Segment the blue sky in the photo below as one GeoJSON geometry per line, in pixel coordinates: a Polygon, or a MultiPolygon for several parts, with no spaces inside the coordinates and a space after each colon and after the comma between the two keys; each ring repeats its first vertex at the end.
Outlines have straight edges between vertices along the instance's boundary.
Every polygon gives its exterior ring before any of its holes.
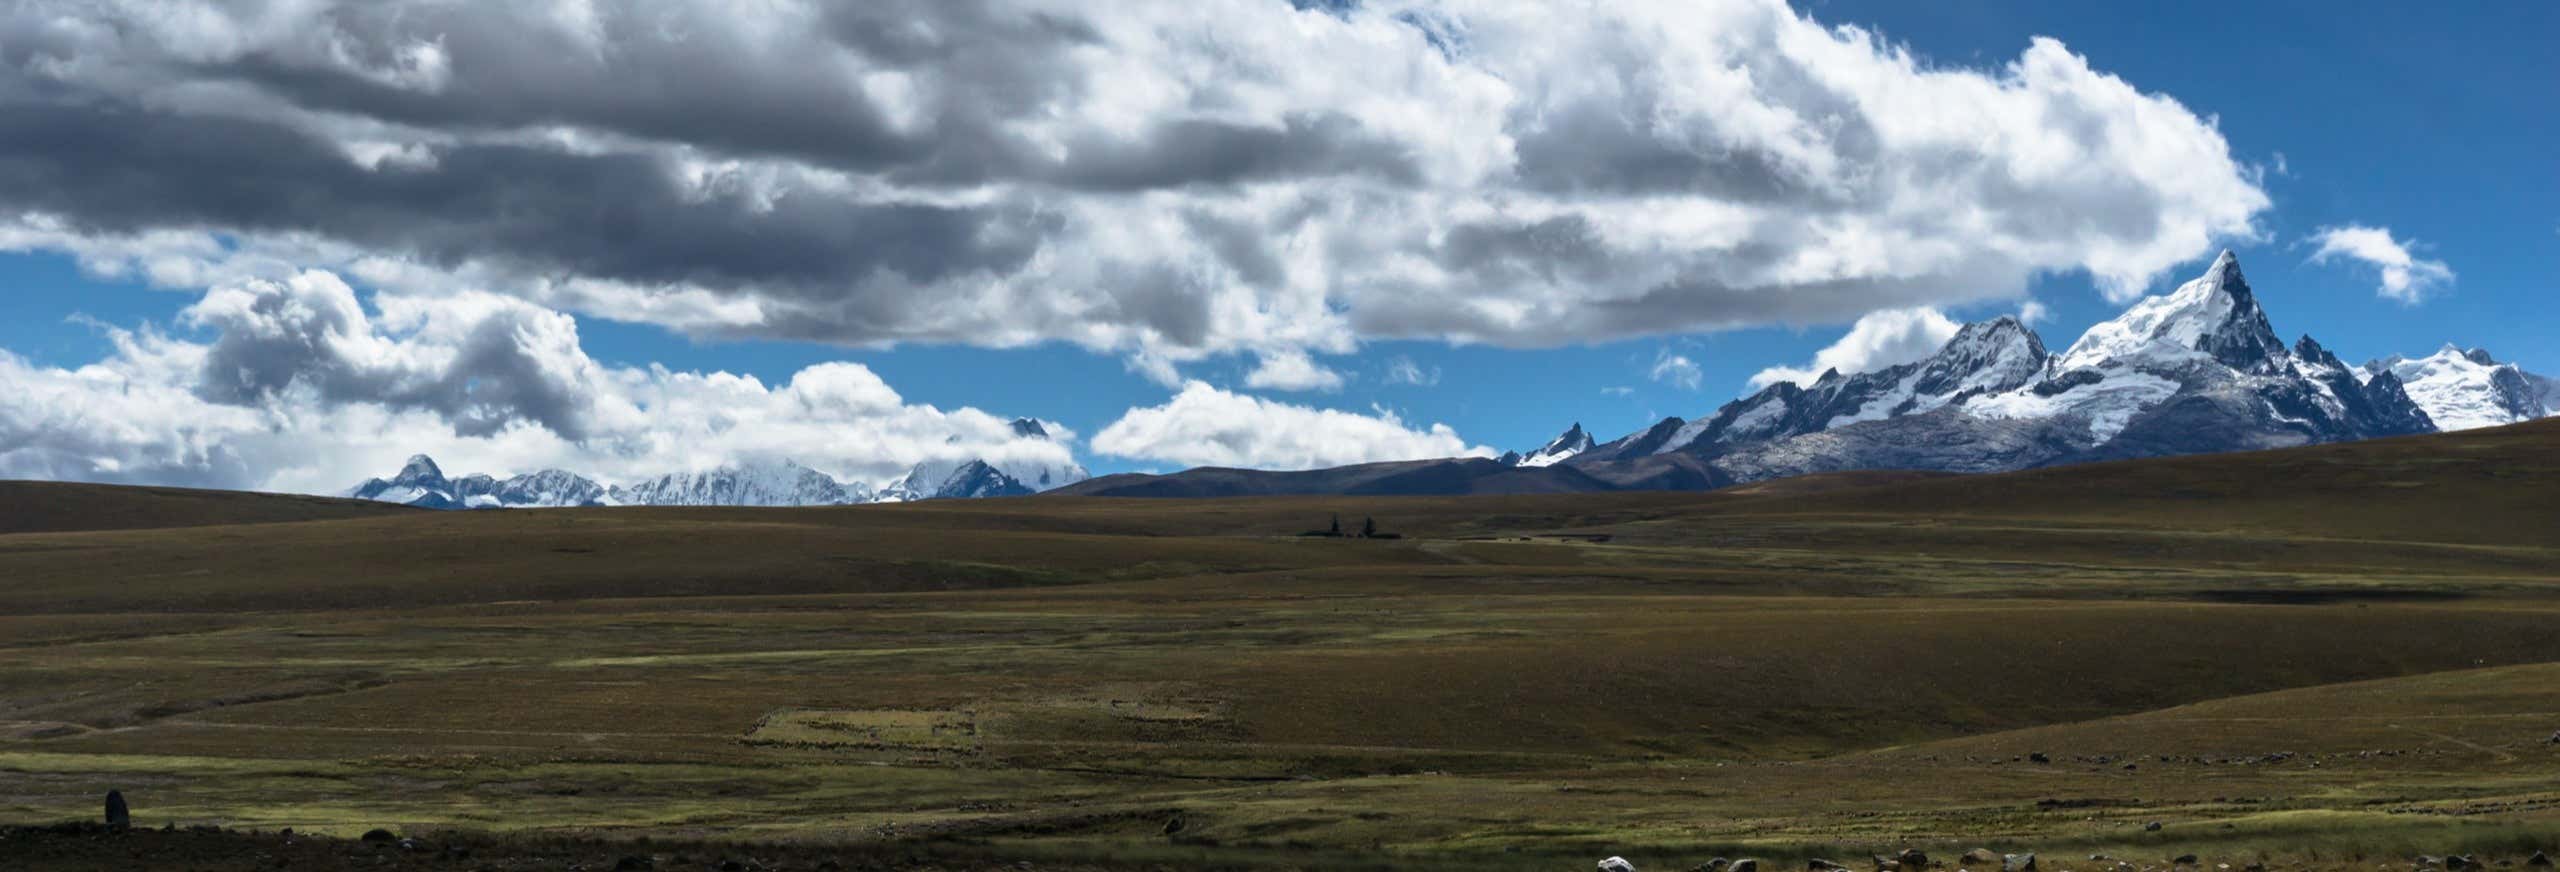
{"type": "MultiPolygon", "coordinates": [[[[58,218],[34,241],[0,246],[0,345],[31,368],[67,372],[118,354],[110,328],[156,331],[199,348],[221,346],[225,328],[248,320],[191,317],[210,287],[237,277],[210,266],[185,277],[148,278],[150,259],[165,253],[136,254],[133,232],[203,232],[239,251],[259,250],[268,272],[333,269],[366,307],[378,307],[378,295],[486,294],[574,318],[579,350],[604,368],[754,375],[767,386],[790,382],[796,372],[831,360],[856,362],[894,392],[902,406],[982,409],[997,417],[1029,416],[1064,424],[1090,440],[1134,409],[1159,405],[1196,379],[1223,392],[1305,410],[1338,410],[1393,421],[1410,432],[1445,423],[1463,444],[1500,449],[1532,447],[1579,420],[1604,439],[1640,428],[1665,415],[1698,416],[1746,390],[1750,378],[1768,366],[1805,364],[1868,309],[1933,303],[1956,321],[2017,312],[2031,298],[2049,314],[2035,325],[2048,344],[2060,349],[2089,324],[2121,310],[2126,286],[2110,301],[2100,278],[2054,256],[1937,274],[1923,293],[1901,289],[1880,277],[1859,280],[1875,286],[1873,303],[1749,305],[1735,315],[1701,302],[1665,308],[1660,323],[1582,325],[1553,288],[1531,281],[1514,290],[1533,313],[1521,321],[1486,326],[1480,319],[1434,319],[1430,310],[1472,301],[1465,282],[1432,286],[1459,296],[1406,309],[1390,299],[1401,291],[1370,291],[1378,279],[1345,267],[1310,266],[1290,281],[1330,283],[1315,311],[1304,298],[1254,292],[1267,311],[1249,323],[1232,319],[1229,301],[1120,321],[1094,314],[1153,304],[1119,287],[1190,273],[1213,242],[1183,237],[1202,248],[1154,262],[1125,259],[1062,274],[1112,287],[1101,303],[1006,319],[1062,284],[1024,284],[995,302],[972,295],[1004,281],[966,276],[886,290],[840,290],[768,267],[784,257],[891,260],[936,242],[903,235],[905,224],[874,228],[832,244],[881,252],[737,254],[703,243],[700,264],[688,261],[689,241],[627,242],[663,250],[599,254],[570,247],[478,262],[451,214],[429,214],[437,205],[349,203],[344,224],[265,205],[241,206],[186,187],[201,180],[155,181],[147,173],[98,174],[96,165],[66,162],[48,177],[69,180],[62,192],[0,191],[0,210],[58,218]],[[1332,390],[1256,386],[1250,374],[1267,360],[1299,349],[1339,377],[1332,390]],[[705,299],[749,301],[768,310],[822,300],[802,321],[725,324],[698,305],[705,299]],[[415,259],[446,272],[428,279],[366,278],[355,264],[366,256],[415,259]],[[140,206],[89,212],[81,185],[114,180],[140,206]],[[688,297],[649,283],[655,275],[706,283],[713,291],[688,297]],[[1655,377],[1663,362],[1675,357],[1694,363],[1694,378],[1655,377]],[[156,225],[150,215],[154,196],[191,218],[156,225]],[[1431,379],[1415,385],[1389,374],[1406,361],[1431,379]],[[603,291],[581,291],[565,283],[583,277],[616,283],[603,291]],[[1177,376],[1143,362],[1156,353],[1172,354],[1177,376]],[[944,317],[933,307],[941,302],[969,311],[944,317]],[[108,269],[82,269],[81,253],[108,269]]],[[[2309,333],[2352,362],[2391,353],[2423,354],[2448,341],[2488,348],[2530,370],[2560,374],[2560,343],[2551,342],[2552,290],[2560,284],[2560,71],[2547,42],[2560,31],[2560,7],[2539,3],[2385,4],[1960,2],[1948,4],[1817,1],[1794,10],[1825,26],[1855,25],[1909,49],[1923,67],[1997,78],[2036,38],[2051,36],[2098,74],[2172,101],[2219,133],[2228,165],[2198,165],[2196,173],[2231,177],[2208,206],[2227,204],[2235,187],[2263,193],[2263,207],[2238,211],[2254,233],[2218,217],[2192,238],[2148,237],[2139,267],[2156,293],[2198,270],[2223,245],[2236,248],[2277,329],[2288,338],[2309,333]],[[2440,263],[2451,274],[2419,285],[2413,300],[2380,294],[2376,268],[2351,256],[2314,261],[2325,229],[2358,226],[2384,230],[2417,260],[2440,263]]],[[[521,122],[520,117],[438,129],[429,112],[331,102],[333,91],[299,90],[290,76],[237,79],[273,105],[244,116],[333,140],[353,154],[390,147],[374,170],[521,122]]],[[[1075,232],[1139,223],[1189,208],[1205,214],[1241,201],[1204,199],[1205,206],[1180,200],[1221,184],[1247,189],[1276,177],[1145,180],[1168,162],[1166,150],[1114,165],[1088,188],[1055,181],[1066,169],[1054,169],[1021,218],[1029,228],[1055,217],[1062,202],[1075,232]],[[1132,188],[1160,191],[1159,200],[1123,199],[1132,188]]],[[[447,21],[432,40],[415,32],[357,32],[391,47],[380,67],[357,72],[420,93],[472,101],[456,114],[529,99],[502,91],[473,96],[473,64],[520,47],[474,29],[503,23],[447,21]]],[[[240,119],[171,109],[175,79],[157,91],[117,89],[150,75],[191,76],[160,59],[204,34],[158,33],[91,54],[129,62],[122,78],[13,71],[0,96],[11,100],[43,100],[45,89],[90,90],[164,115],[178,130],[213,129],[240,119]]],[[[1345,42],[1270,47],[1277,57],[1374,51],[1382,66],[1386,55],[1420,46],[1464,67],[1475,60],[1498,74],[1483,81],[1522,84],[1520,68],[1500,63],[1532,63],[1482,19],[1434,27],[1433,40],[1394,41],[1394,24],[1368,20],[1360,8],[1336,9],[1345,42]]],[[[736,142],[719,130],[638,125],[623,130],[574,106],[525,111],[563,129],[661,137],[683,148],[669,164],[733,153],[805,162],[809,151],[796,143],[736,142]]],[[[1461,122],[1440,142],[1429,131],[1397,133],[1405,153],[1426,155],[1376,172],[1395,178],[1400,171],[1429,179],[1416,187],[1481,187],[1461,122]]],[[[1006,72],[912,67],[888,79],[862,79],[889,126],[910,134],[923,115],[894,95],[935,92],[937,76],[957,83],[1001,79],[1006,72]]],[[[413,384],[396,397],[350,394],[323,403],[373,403],[393,414],[444,415],[485,400],[485,386],[505,375],[436,376],[484,392],[484,400],[421,399],[413,384]]],[[[113,451],[97,439],[65,439],[45,466],[18,472],[113,479],[139,476],[132,460],[78,465],[81,451],[113,451]]],[[[361,458],[305,470],[302,477],[254,478],[248,484],[308,489],[351,466],[406,452],[395,436],[411,429],[381,428],[361,458]]],[[[1126,455],[1075,445],[1075,459],[1096,470],[1171,469],[1203,457],[1177,450],[1133,450],[1126,455]]],[[[2121,208],[2176,212],[2173,181],[2108,182],[2128,193],[2121,208]]],[[[629,444],[668,437],[614,431],[633,470],[703,451],[635,455],[629,444]]],[[[1116,237],[1064,237],[1050,242],[1042,258],[1071,259],[1116,237]]],[[[1299,89],[1312,106],[1345,99],[1313,77],[1288,78],[1274,90],[1299,89]]],[[[1595,287],[1662,273],[1610,266],[1574,274],[1595,287]]],[[[1674,49],[1591,42],[1592,50],[1625,50],[1637,65],[1661,65],[1674,49]]],[[[473,459],[573,457],[557,447],[490,449],[473,459]]],[[[1721,269],[1714,252],[1663,254],[1666,268],[1721,269]]],[[[847,175],[909,184],[901,170],[856,164],[847,175]]],[[[1716,291],[1803,295],[1774,279],[1716,291]]],[[[501,411],[560,431],[556,413],[528,407],[501,411]]],[[[1480,97],[1484,84],[1422,96],[1443,104],[1480,97]]],[[[930,150],[960,135],[937,127],[908,141],[930,150]]],[[[1411,106],[1342,123],[1390,127],[1411,106]]],[[[459,424],[429,440],[471,454],[459,424]]],[[[5,37],[23,48],[69,37],[39,31],[5,37]]],[[[1322,172],[1298,164],[1245,166],[1245,174],[1322,172]]],[[[336,417],[289,416],[287,427],[348,426],[336,417]]],[[[984,189],[1014,183],[1007,170],[981,170],[984,189]]],[[[931,428],[911,421],[889,428],[927,443],[931,428]]],[[[1120,98],[1103,95],[1084,111],[1109,118],[1120,98]]],[[[245,185],[234,197],[309,197],[245,185]]],[[[293,68],[291,46],[270,46],[264,59],[293,68]]],[[[1274,255],[1295,270],[1304,253],[1273,244],[1274,255]]],[[[1245,105],[1268,95],[1223,96],[1217,106],[1245,105]]],[[[457,150],[433,159],[440,170],[462,165],[457,150]]],[[[1467,19],[1466,3],[1437,12],[1450,20],[1467,19]]],[[[891,23],[854,20],[848,27],[889,31],[891,23]]],[[[1162,118],[1162,109],[1131,109],[1142,122],[1162,118]]],[[[1434,60],[1418,54],[1393,60],[1422,68],[1434,60]]],[[[1753,23],[1752,11],[1719,19],[1722,24],[1753,23]]],[[[1326,153],[1352,161],[1359,153],[1346,145],[1326,153]]],[[[1418,72],[1410,79],[1437,88],[1446,82],[1418,72]]],[[[791,451],[791,446],[756,443],[754,452],[791,451]]],[[[612,22],[593,29],[603,40],[616,38],[612,22]]],[[[969,255],[1004,260],[983,243],[969,255]]],[[[312,78],[348,72],[311,65],[312,78]]],[[[1405,10],[1400,21],[1441,20],[1405,10]]],[[[1161,55],[1183,51],[1182,45],[1148,47],[1161,55]]],[[[951,186],[933,188],[934,196],[962,196],[951,186]]],[[[606,209],[584,219],[610,224],[606,209]]]]}

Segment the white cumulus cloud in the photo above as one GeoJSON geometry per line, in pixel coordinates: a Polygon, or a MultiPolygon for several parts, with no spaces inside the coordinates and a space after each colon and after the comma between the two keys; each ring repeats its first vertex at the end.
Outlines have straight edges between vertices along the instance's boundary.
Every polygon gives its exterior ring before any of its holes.
{"type": "Polygon", "coordinates": [[[2379,277],[2378,295],[2406,304],[2416,304],[2433,290],[2454,281],[2455,273],[2443,261],[2418,258],[2410,250],[2416,241],[2397,240],[2388,228],[2348,225],[2320,228],[2309,240],[2318,245],[2311,258],[2312,262],[2325,264],[2341,258],[2375,268],[2379,277]]]}
{"type": "Polygon", "coordinates": [[[1344,379],[1340,373],[1315,362],[1309,354],[1299,349],[1284,349],[1262,354],[1256,367],[1246,375],[1245,383],[1250,388],[1295,391],[1335,391],[1343,385],[1344,379]]]}
{"type": "Polygon", "coordinates": [[[153,327],[109,331],[115,349],[106,358],[73,368],[45,367],[0,350],[0,478],[80,480],[327,493],[394,470],[409,453],[430,453],[450,469],[504,475],[557,467],[615,482],[727,464],[791,459],[846,479],[882,483],[916,464],[983,458],[1004,468],[1058,468],[1073,464],[1069,433],[1047,424],[1053,438],[1025,437],[1006,419],[970,407],[950,410],[908,402],[866,366],[844,361],[813,364],[776,385],[742,374],[608,366],[587,355],[572,317],[510,297],[472,293],[424,298],[379,294],[368,305],[336,274],[309,270],[280,280],[246,279],[212,287],[171,326],[205,334],[201,341],[153,327]]]}
{"type": "Polygon", "coordinates": [[[1494,449],[1466,444],[1449,426],[1436,423],[1417,429],[1385,409],[1366,414],[1302,406],[1226,391],[1195,380],[1161,406],[1133,408],[1095,434],[1091,447],[1101,453],[1129,459],[1192,466],[1217,466],[1274,469],[1311,469],[1359,463],[1461,456],[1493,457],[1494,449]]]}
{"type": "Polygon", "coordinates": [[[1750,385],[1754,390],[1783,381],[1809,386],[1826,371],[1835,369],[1845,375],[1881,369],[1924,358],[1941,349],[1963,327],[1935,308],[1917,308],[1878,310],[1859,318],[1842,338],[1817,352],[1811,364],[1802,367],[1780,366],[1765,369],[1751,376],[1750,385]]]}
{"type": "MultiPolygon", "coordinates": [[[[1121,355],[1167,383],[1203,356],[1293,349],[1333,355],[1388,337],[1545,346],[1775,323],[1838,322],[1868,311],[2014,296],[2035,273],[2085,271],[2119,299],[2229,239],[2254,237],[2268,198],[2212,121],[2043,37],[1986,66],[1926,60],[1857,27],[1833,26],[1775,0],[1631,0],[1594,4],[1438,0],[1305,5],[1266,0],[1101,4],[1065,0],[875,0],[835,3],[187,3],[23,0],[1,25],[0,248],[51,250],[181,287],[244,271],[277,280],[314,267],[407,293],[499,292],[555,311],[667,326],[699,337],[1017,346],[1056,340],[1121,355]]],[[[1323,381],[1266,355],[1272,387],[1323,381]]]]}

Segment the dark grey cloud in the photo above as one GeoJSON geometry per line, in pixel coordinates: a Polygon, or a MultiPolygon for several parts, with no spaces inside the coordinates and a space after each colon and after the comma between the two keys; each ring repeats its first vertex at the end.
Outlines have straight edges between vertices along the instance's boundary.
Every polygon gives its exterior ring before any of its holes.
{"type": "Polygon", "coordinates": [[[257,281],[217,289],[188,311],[188,322],[213,333],[193,392],[208,401],[238,406],[266,406],[297,399],[298,390],[327,405],[362,403],[436,413],[463,436],[488,436],[520,421],[535,423],[571,440],[585,439],[592,429],[594,364],[578,345],[574,324],[565,316],[519,303],[496,306],[424,343],[381,335],[345,284],[316,271],[283,282],[257,281]]]}
{"type": "Polygon", "coordinates": [[[262,121],[191,117],[99,104],[19,103],[0,112],[0,201],[66,217],[85,230],[126,234],[173,226],[256,232],[311,232],[443,264],[489,259],[535,273],[555,273],[641,283],[677,283],[808,296],[857,293],[866,281],[883,272],[920,285],[969,271],[1011,272],[1038,249],[1037,217],[1026,207],[863,203],[809,192],[788,192],[767,202],[735,188],[684,189],[662,159],[643,153],[584,155],[539,145],[461,145],[436,148],[430,165],[387,164],[376,170],[354,164],[334,145],[292,128],[262,121]]]}

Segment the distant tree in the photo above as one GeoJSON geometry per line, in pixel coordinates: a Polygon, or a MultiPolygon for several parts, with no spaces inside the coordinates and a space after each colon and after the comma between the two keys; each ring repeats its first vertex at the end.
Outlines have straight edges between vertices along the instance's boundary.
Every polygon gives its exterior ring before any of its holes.
{"type": "Polygon", "coordinates": [[[1362,538],[1369,538],[1374,537],[1377,533],[1377,529],[1373,518],[1364,517],[1363,526],[1361,534],[1362,538]]]}
{"type": "Polygon", "coordinates": [[[1342,531],[1338,513],[1331,517],[1329,528],[1330,535],[1336,536],[1340,536],[1342,531]]]}

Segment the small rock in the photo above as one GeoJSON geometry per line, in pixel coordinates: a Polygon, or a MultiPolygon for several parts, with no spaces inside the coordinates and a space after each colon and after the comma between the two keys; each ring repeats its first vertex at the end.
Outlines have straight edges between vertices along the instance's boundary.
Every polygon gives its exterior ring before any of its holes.
{"type": "Polygon", "coordinates": [[[2030,852],[2026,853],[2003,855],[2001,862],[2002,872],[2036,872],[2037,868],[2036,856],[2030,852]]]}
{"type": "Polygon", "coordinates": [[[2183,854],[2174,858],[2170,861],[2173,866],[2195,866],[2199,861],[2196,855],[2192,854],[2183,854]]]}
{"type": "Polygon", "coordinates": [[[104,806],[104,816],[106,825],[112,829],[121,830],[129,828],[131,824],[129,806],[119,790],[111,790],[105,795],[104,806]]]}
{"type": "Polygon", "coordinates": [[[386,829],[376,828],[365,832],[360,837],[360,841],[371,843],[389,843],[398,840],[397,835],[386,829]]]}
{"type": "Polygon", "coordinates": [[[1721,857],[1716,857],[1709,860],[1702,868],[1715,872],[1720,872],[1727,869],[1732,864],[1731,860],[1721,857]]]}
{"type": "Polygon", "coordinates": [[[1759,872],[1760,863],[1757,859],[1746,858],[1735,860],[1724,868],[1725,872],[1759,872]]]}
{"type": "Polygon", "coordinates": [[[1967,852],[1960,856],[1959,860],[1964,863],[1971,864],[1989,864],[1998,862],[2002,856],[1984,848],[1977,848],[1967,852]]]}
{"type": "Polygon", "coordinates": [[[2030,754],[2028,758],[2031,763],[2046,764],[2051,762],[2050,758],[2047,754],[2040,752],[2030,754]]]}
{"type": "Polygon", "coordinates": [[[1930,858],[1923,852],[1916,849],[1906,849],[1895,855],[1894,859],[1907,869],[1926,869],[1930,864],[1930,858]]]}
{"type": "Polygon", "coordinates": [[[2092,854],[2088,856],[2088,860],[2095,862],[2112,860],[2112,858],[2104,854],[2092,854]]]}
{"type": "Polygon", "coordinates": [[[2525,861],[2527,866],[2547,868],[2553,866],[2553,862],[2544,852],[2537,851],[2525,861]]]}
{"type": "Polygon", "coordinates": [[[2162,830],[2163,826],[2162,822],[2156,821],[2151,821],[2144,825],[2145,832],[2157,832],[2162,830]]]}
{"type": "Polygon", "coordinates": [[[1824,858],[1813,858],[1808,860],[1807,865],[1808,872],[1848,872],[1848,867],[1824,858]]]}
{"type": "Polygon", "coordinates": [[[2452,870],[2475,868],[2479,865],[2475,859],[2466,855],[2448,855],[2444,861],[2444,868],[2452,870]]]}
{"type": "Polygon", "coordinates": [[[1636,872],[1634,865],[1621,857],[1614,856],[1598,861],[1597,872],[1636,872]]]}

